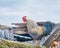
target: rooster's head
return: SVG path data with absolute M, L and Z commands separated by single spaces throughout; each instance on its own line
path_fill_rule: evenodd
M 27 20 L 27 16 L 23 16 L 22 18 L 23 22 L 26 22 Z

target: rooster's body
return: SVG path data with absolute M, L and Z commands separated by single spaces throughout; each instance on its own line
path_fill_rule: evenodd
M 26 23 L 28 31 L 28 32 L 33 39 L 36 40 L 42 38 L 40 36 L 44 33 L 45 29 L 43 26 L 36 25 L 38 24 L 34 21 L 30 19 L 27 19 L 27 25 Z
M 34 39 L 32 40 L 36 40 L 36 45 L 39 45 L 40 41 L 44 35 L 45 36 L 46 36 L 50 34 L 52 28 L 50 27 L 51 25 L 52 24 L 47 22 L 44 26 L 40 26 L 34 21 L 31 19 L 25 17 L 27 16 L 25 16 L 22 18 L 24 23 L 25 21 L 26 23 L 27 28 L 28 30 L 28 34 Z M 48 33 L 48 31 L 49 31 L 49 32 Z

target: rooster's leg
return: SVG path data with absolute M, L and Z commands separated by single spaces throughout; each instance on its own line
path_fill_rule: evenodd
M 35 43 L 35 45 L 38 45 L 36 46 L 40 45 L 40 40 L 36 40 Z

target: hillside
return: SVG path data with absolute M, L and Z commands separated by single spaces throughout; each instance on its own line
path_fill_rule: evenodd
M 37 46 L 31 45 L 27 43 L 14 41 L 4 40 L 6 39 L 0 39 L 0 48 L 46 48 L 42 46 Z

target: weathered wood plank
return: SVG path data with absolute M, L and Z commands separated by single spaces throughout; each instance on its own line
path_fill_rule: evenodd
M 14 31 L 23 31 L 27 32 L 27 29 L 25 28 L 23 29 L 11 29 Z
M 25 28 L 24 27 L 26 28 L 26 23 L 12 23 L 12 25 L 15 25 L 21 28 Z
M 60 27 L 58 26 L 59 27 L 55 27 L 55 29 L 53 29 L 52 33 L 49 37 L 44 43 L 43 46 L 45 46 L 49 47 L 54 40 L 58 39 L 59 36 L 60 38 Z
M 11 29 L 8 27 L 0 27 L 0 29 Z
M 22 31 L 15 31 L 14 34 L 28 34 L 28 32 Z
M 60 41 L 60 36 L 57 36 L 59 37 L 55 40 Z
M 13 25 L 22 26 L 22 27 L 26 27 L 26 23 L 10 23 Z M 45 22 L 37 22 L 37 24 L 42 26 L 42 24 L 43 26 Z

